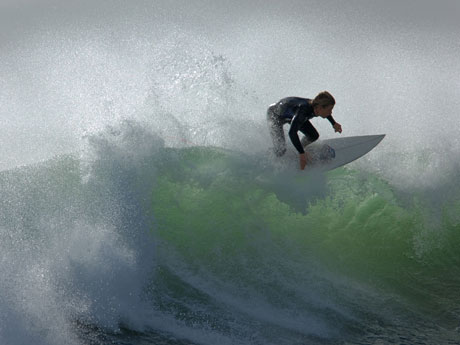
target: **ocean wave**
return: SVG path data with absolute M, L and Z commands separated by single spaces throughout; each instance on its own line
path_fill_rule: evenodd
M 376 323 L 401 328 L 407 323 L 419 329 L 434 321 L 433 335 L 439 336 L 439 328 L 455 329 L 460 305 L 457 292 L 460 257 L 458 253 L 460 223 L 457 216 L 460 205 L 455 196 L 434 208 L 420 193 L 410 199 L 378 174 L 360 169 L 341 168 L 321 176 L 281 167 L 267 155 L 254 155 L 213 147 L 166 147 L 162 138 L 136 122 L 126 122 L 116 130 L 112 129 L 90 139 L 91 153 L 83 156 L 62 156 L 43 163 L 2 172 L 0 176 L 1 200 L 2 276 L 9 278 L 2 282 L 2 324 L 23 330 L 21 339 L 2 328 L 2 340 L 13 344 L 36 337 L 46 343 L 60 343 L 64 336 L 78 344 L 89 326 L 117 333 L 124 329 L 164 334 L 198 343 L 252 343 L 333 342 L 345 338 L 351 340 L 379 332 Z

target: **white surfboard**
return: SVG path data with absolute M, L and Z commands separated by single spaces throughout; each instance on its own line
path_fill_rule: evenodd
M 311 169 L 324 171 L 331 170 L 349 163 L 361 157 L 370 151 L 386 136 L 384 135 L 378 135 L 356 136 L 340 138 L 328 139 L 310 144 L 304 150 L 309 153 L 312 160 L 311 164 L 307 165 L 306 169 Z

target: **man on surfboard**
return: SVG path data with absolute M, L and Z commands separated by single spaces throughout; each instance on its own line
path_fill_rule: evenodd
M 290 123 L 289 136 L 291 141 L 299 153 L 300 165 L 300 169 L 303 170 L 309 160 L 308 154 L 305 152 L 304 147 L 315 141 L 319 138 L 319 134 L 309 120 L 314 117 L 320 116 L 329 120 L 335 131 L 341 133 L 342 131 L 341 125 L 334 120 L 332 116 L 332 110 L 335 104 L 335 100 L 329 92 L 323 91 L 318 94 L 313 100 L 305 98 L 295 97 L 287 97 L 274 104 L 270 105 L 267 111 L 267 119 L 271 136 L 274 144 L 274 151 L 277 156 L 282 156 L 286 151 L 286 147 L 283 124 Z M 301 131 L 305 136 L 300 141 L 297 131 Z

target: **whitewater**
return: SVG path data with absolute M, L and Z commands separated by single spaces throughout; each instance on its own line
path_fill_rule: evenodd
M 0 15 L 0 345 L 221 344 L 460 344 L 460 142 L 458 138 L 459 91 L 459 7 L 455 2 L 443 1 L 435 6 L 427 2 L 383 3 L 323 1 L 197 1 L 29 1 L 2 1 Z M 329 90 L 337 100 L 333 117 L 344 127 L 342 136 L 386 134 L 385 139 L 370 153 L 351 164 L 326 173 L 307 174 L 297 169 L 297 161 L 281 160 L 273 156 L 265 115 L 267 106 L 286 96 L 314 97 L 321 90 Z M 326 121 L 312 120 L 322 139 L 339 137 Z

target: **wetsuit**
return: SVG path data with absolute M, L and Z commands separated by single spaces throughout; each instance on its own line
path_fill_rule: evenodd
M 271 136 L 273 141 L 275 154 L 279 156 L 284 154 L 286 150 L 285 138 L 284 136 L 283 125 L 287 123 L 291 124 L 289 131 L 289 136 L 293 144 L 299 153 L 304 153 L 304 146 L 315 141 L 319 138 L 319 134 L 309 120 L 318 115 L 315 115 L 310 99 L 295 97 L 288 97 L 280 100 L 278 103 L 270 105 L 267 111 L 267 119 L 269 126 Z M 301 142 L 297 133 L 300 130 L 305 136 Z M 331 115 L 327 118 L 333 126 L 336 122 Z

